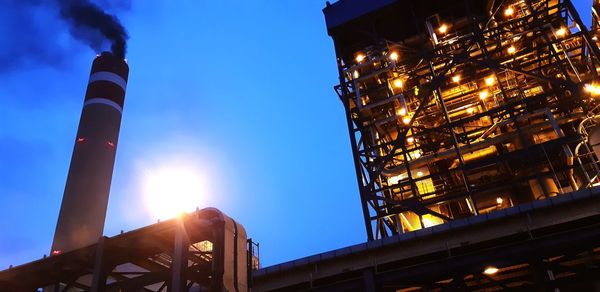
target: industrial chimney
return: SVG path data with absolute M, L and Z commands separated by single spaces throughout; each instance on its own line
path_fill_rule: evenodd
M 126 88 L 129 69 L 126 61 L 108 52 L 102 52 L 93 62 L 82 111 L 69 171 L 55 233 L 51 253 L 55 255 L 95 243 L 102 236 L 114 164 Z

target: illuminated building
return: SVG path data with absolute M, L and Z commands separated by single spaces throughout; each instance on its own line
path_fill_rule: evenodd
M 471 0 L 375 1 L 341 0 L 324 8 L 328 31 L 334 42 L 340 81 L 335 89 L 345 109 L 368 242 L 319 254 L 259 270 L 254 278 L 261 292 L 281 289 L 321 291 L 492 291 L 510 289 L 561 291 L 588 291 L 600 288 L 598 278 L 600 257 L 600 216 L 596 210 L 600 207 L 600 147 L 600 120 L 599 83 L 600 55 L 594 33 L 600 25 L 596 14 L 592 32 L 588 31 L 569 0 L 526 0 L 492 1 Z M 353 58 L 358 51 L 364 57 L 360 63 Z M 596 0 L 593 9 L 600 8 Z

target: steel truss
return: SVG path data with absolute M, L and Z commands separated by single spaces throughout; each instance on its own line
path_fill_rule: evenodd
M 208 208 L 175 219 L 159 223 L 109 238 L 103 237 L 94 245 L 46 258 L 0 272 L 0 291 L 88 291 L 247 291 L 248 261 L 256 261 L 247 251 L 246 236 L 243 227 L 216 209 Z
M 472 12 L 468 1 L 456 1 L 458 6 L 465 4 L 463 14 L 454 19 L 442 19 L 436 14 L 421 23 L 425 32 L 404 40 L 378 39 L 350 54 L 336 42 L 340 82 L 335 88 L 345 107 L 367 233 L 371 240 L 432 226 L 456 219 L 494 211 L 530 201 L 543 199 L 589 187 L 600 182 L 598 160 L 587 140 L 587 132 L 579 125 L 586 119 L 595 121 L 598 103 L 591 85 L 598 79 L 597 72 L 600 67 L 599 51 L 592 34 L 588 32 L 570 1 L 519 0 L 515 1 L 494 1 L 485 15 Z M 591 121 L 586 129 L 592 129 L 597 123 Z

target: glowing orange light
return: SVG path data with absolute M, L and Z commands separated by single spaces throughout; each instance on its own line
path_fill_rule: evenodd
M 567 30 L 563 27 L 562 27 L 555 32 L 555 33 L 558 37 L 562 37 L 566 35 L 567 34 Z
M 487 267 L 486 267 L 483 273 L 487 275 L 491 275 L 496 273 L 500 270 L 498 268 L 491 266 Z
M 360 53 L 356 55 L 355 59 L 357 63 L 361 63 L 366 58 L 364 54 Z
M 587 92 L 594 96 L 600 95 L 600 86 L 593 84 L 585 84 L 584 89 Z
M 409 143 L 413 143 L 414 142 L 414 138 L 412 137 L 408 137 L 406 141 Z
M 492 76 L 485 78 L 485 84 L 488 86 L 492 86 L 495 82 L 495 78 Z
M 452 81 L 456 83 L 458 83 L 460 81 L 461 77 L 460 75 L 456 75 L 452 77 Z
M 482 91 L 479 94 L 479 98 L 482 100 L 488 99 L 486 98 L 489 96 L 489 92 L 486 90 Z
M 441 34 L 445 34 L 448 30 L 448 26 L 446 24 L 442 24 L 438 29 L 438 30 Z
M 469 107 L 468 109 L 467 107 L 467 113 L 470 114 L 471 114 L 475 111 L 473 107 Z
M 508 17 L 513 16 L 515 11 L 514 10 L 512 6 L 507 7 L 504 11 L 504 15 Z
M 393 83 L 394 87 L 398 88 L 402 88 L 403 86 L 403 81 L 400 79 L 394 79 Z
M 434 224 L 431 220 L 427 218 L 423 218 L 422 221 L 425 228 L 427 228 L 433 226 L 434 226 Z
M 399 57 L 398 53 L 396 52 L 391 52 L 389 56 L 390 59 L 394 61 L 397 61 Z
M 396 114 L 402 116 L 406 115 L 406 110 L 405 108 L 401 108 L 399 109 L 398 109 L 396 113 L 398 113 Z
M 497 197 L 496 200 L 497 204 L 499 204 L 499 205 L 503 203 L 503 198 L 501 197 Z
M 509 54 L 513 54 L 516 53 L 516 49 L 512 44 L 507 50 L 507 51 Z
M 405 116 L 402 121 L 403 121 L 404 124 L 409 124 L 411 120 L 412 119 L 408 116 Z

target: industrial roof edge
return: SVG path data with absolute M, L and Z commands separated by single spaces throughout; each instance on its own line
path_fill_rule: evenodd
M 591 198 L 600 198 L 600 186 L 587 188 L 542 200 L 522 204 L 512 207 L 485 214 L 455 220 L 431 227 L 417 230 L 409 233 L 399 234 L 385 238 L 361 243 L 313 255 L 282 263 L 266 267 L 252 272 L 254 277 L 259 277 L 281 272 L 312 264 L 313 263 L 364 252 L 377 249 L 385 246 L 389 246 L 428 236 L 475 225 L 500 219 L 507 218 L 537 210 Z
M 328 4 L 323 10 L 326 22 L 328 32 L 330 33 L 331 29 L 346 23 L 352 20 L 380 9 L 399 0 L 371 0 L 367 1 L 361 0 L 341 0 L 332 4 Z

